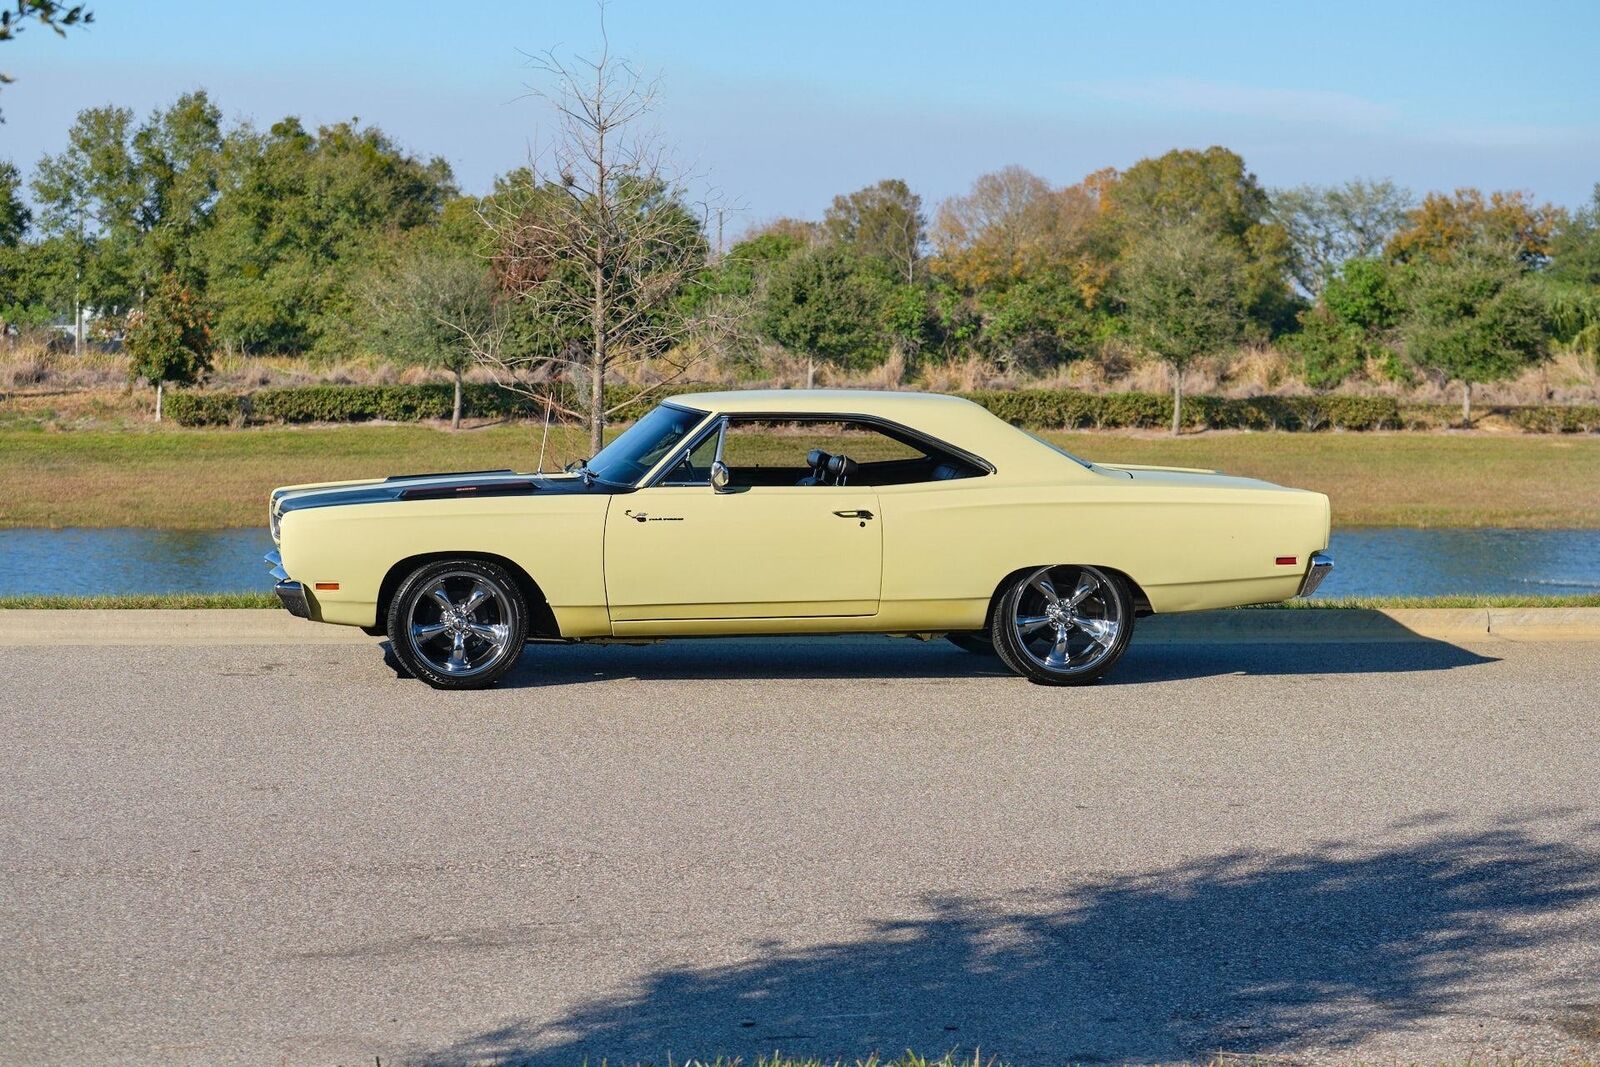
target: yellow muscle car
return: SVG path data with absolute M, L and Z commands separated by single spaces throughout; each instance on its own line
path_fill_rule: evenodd
M 297 616 L 387 635 L 397 658 L 413 676 L 442 689 L 488 687 L 514 666 L 527 642 L 770 634 L 944 634 L 965 650 L 996 655 L 1016 673 L 1043 684 L 1080 684 L 1101 677 L 1125 651 L 1138 616 L 1275 601 L 1310 593 L 1328 572 L 1329 503 L 1321 494 L 1201 470 L 1100 464 L 1077 458 L 960 398 L 906 392 L 786 390 L 680 394 L 659 405 L 591 459 L 560 475 L 491 471 L 285 487 L 270 494 L 271 566 L 283 605 Z

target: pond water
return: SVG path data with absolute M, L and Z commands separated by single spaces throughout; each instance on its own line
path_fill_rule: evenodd
M 1491 594 L 1591 594 L 1600 592 L 1600 530 L 1416 529 L 1348 528 L 1334 531 L 1330 550 L 1337 564 L 1317 596 Z M 265 529 L 180 531 L 125 528 L 23 529 L 0 529 L 0 596 L 27 594 L 64 595 L 265 591 L 272 586 L 261 556 L 273 546 Z

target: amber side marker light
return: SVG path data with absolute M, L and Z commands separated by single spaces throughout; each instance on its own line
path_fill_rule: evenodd
M 338 582 L 318 582 L 314 584 L 314 590 L 323 591 L 337 590 L 341 587 Z
M 1290 566 L 1297 565 L 1298 560 L 1296 556 L 1278 556 L 1276 559 L 1276 564 Z M 318 588 L 323 588 L 319 584 Z

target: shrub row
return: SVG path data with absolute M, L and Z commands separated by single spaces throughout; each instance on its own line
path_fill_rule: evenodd
M 246 394 L 216 391 L 174 391 L 165 402 L 167 414 L 182 426 L 242 425 L 248 423 L 284 423 L 386 421 L 411 421 L 449 418 L 453 407 L 453 385 L 445 382 L 408 385 L 322 385 L 260 389 Z M 545 413 L 545 398 L 522 395 L 492 384 L 470 383 L 463 390 L 463 415 L 476 418 L 539 418 Z M 614 420 L 627 421 L 639 417 L 665 395 L 686 389 L 646 390 L 626 385 L 606 389 L 606 402 Z M 571 386 L 556 386 L 550 394 L 557 410 L 576 406 Z
M 262 389 L 249 393 L 210 391 L 175 391 L 166 398 L 167 414 L 181 425 L 196 426 L 385 420 L 408 421 L 449 418 L 454 390 L 448 382 L 413 385 L 352 386 L 326 385 Z M 1348 396 L 1222 398 L 1202 395 L 1184 399 L 1183 414 L 1185 428 L 1316 431 L 1332 429 L 1354 431 L 1449 425 L 1450 405 L 1411 405 L 1403 408 L 1392 398 Z M 1137 392 L 1093 394 L 1070 390 L 1027 389 L 1011 391 L 987 390 L 962 393 L 1008 422 L 1039 429 L 1082 429 L 1163 428 L 1171 424 L 1171 397 Z M 1506 417 L 1528 432 L 1586 433 L 1600 431 L 1600 406 L 1580 405 L 1483 409 Z M 494 385 L 473 383 L 464 388 L 464 413 L 473 418 L 541 418 L 546 407 L 543 398 L 524 396 Z M 664 397 L 700 388 L 692 385 L 653 390 L 630 386 L 607 386 L 605 399 L 615 421 L 634 420 Z M 558 408 L 575 406 L 570 386 L 556 386 L 551 394 Z
M 1186 397 L 1182 407 L 1184 426 L 1190 428 L 1316 431 L 1324 429 L 1367 430 L 1399 427 L 1401 410 L 1393 399 L 1349 396 L 1223 398 L 1212 396 Z M 1161 428 L 1171 424 L 1172 400 L 1168 396 L 1146 393 L 1091 394 L 1068 390 L 1020 390 L 1016 391 L 983 391 L 964 394 L 1009 422 L 1038 428 L 1063 429 Z
M 1510 420 L 1521 429 L 1529 432 L 1546 433 L 1589 433 L 1600 432 L 1600 405 L 1550 405 L 1518 408 L 1510 412 Z

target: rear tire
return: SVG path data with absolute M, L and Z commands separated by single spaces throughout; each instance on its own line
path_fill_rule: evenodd
M 1009 668 L 1040 685 L 1083 685 L 1097 681 L 1120 659 L 1131 639 L 1134 625 L 1134 608 L 1125 583 L 1115 576 L 1090 566 L 1057 565 L 1037 568 L 1014 579 L 1004 590 L 994 612 L 990 634 L 997 652 Z
M 527 639 L 528 609 L 517 583 L 504 568 L 484 560 L 458 559 L 433 562 L 418 568 L 403 581 L 392 598 L 387 619 L 387 630 L 393 653 L 408 673 L 437 689 L 480 689 L 492 686 L 516 665 Z

